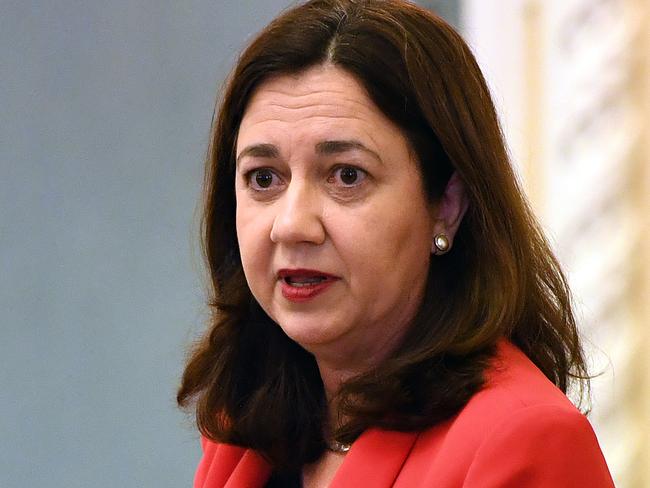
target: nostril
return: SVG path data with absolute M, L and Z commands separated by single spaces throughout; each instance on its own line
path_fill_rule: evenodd
M 286 207 L 279 209 L 275 217 L 271 231 L 271 240 L 276 243 L 291 243 L 306 242 L 319 244 L 323 242 L 325 237 L 325 232 L 320 212 L 307 202 L 300 202 L 296 201 Z

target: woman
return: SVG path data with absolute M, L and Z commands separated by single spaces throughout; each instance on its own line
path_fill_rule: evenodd
M 564 395 L 574 378 L 580 385 L 588 381 L 565 279 L 527 206 L 509 164 L 490 95 L 473 55 L 458 35 L 439 18 L 405 1 L 315 0 L 286 12 L 269 25 L 242 54 L 226 89 L 213 128 L 207 164 L 203 230 L 204 247 L 212 286 L 210 329 L 189 358 L 177 399 L 184 407 L 194 400 L 204 453 L 195 478 L 195 487 L 331 486 L 336 487 L 469 487 L 614 486 L 590 425 Z

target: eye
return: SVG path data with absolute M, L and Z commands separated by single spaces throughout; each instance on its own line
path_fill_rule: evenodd
M 279 183 L 279 178 L 270 168 L 260 168 L 249 172 L 246 176 L 249 185 L 253 190 L 262 191 L 266 190 Z
M 328 179 L 329 183 L 337 184 L 338 183 L 344 186 L 354 186 L 358 185 L 366 178 L 367 174 L 364 170 L 353 166 L 341 166 L 336 168 L 332 174 Z

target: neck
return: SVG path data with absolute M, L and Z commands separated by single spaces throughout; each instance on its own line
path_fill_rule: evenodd
M 334 368 L 322 363 L 321 361 L 317 361 L 324 387 L 328 410 L 327 414 L 328 422 L 324 428 L 328 431 L 330 430 L 328 426 L 335 426 L 340 424 L 337 395 L 339 391 L 341 384 L 358 373 L 352 370 L 340 369 Z M 330 436 L 326 432 L 326 437 Z
M 337 403 L 337 398 L 341 385 L 352 378 L 372 369 L 382 362 L 395 348 L 402 334 L 392 334 L 375 341 L 363 343 L 361 348 L 358 342 L 350 341 L 358 347 L 340 343 L 317 346 L 303 345 L 315 358 L 324 387 L 328 409 L 328 425 L 333 426 L 340 425 L 341 421 Z
M 359 345 L 359 341 L 351 345 L 343 343 L 331 344 L 320 346 L 303 345 L 308 351 L 312 353 L 317 363 L 326 394 L 328 402 L 335 398 L 342 384 L 352 378 L 372 369 L 382 362 L 395 348 L 402 335 L 393 334 L 387 336 L 381 340 L 377 340 Z
M 342 384 L 351 378 L 360 373 L 360 371 L 348 369 L 341 369 L 329 366 L 317 360 L 321 378 L 322 379 L 328 404 L 331 404 L 335 399 Z

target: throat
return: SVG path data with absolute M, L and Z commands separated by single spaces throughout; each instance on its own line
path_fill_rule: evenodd
M 303 485 L 305 488 L 326 487 L 330 485 L 345 458 L 344 454 L 336 453 L 326 450 L 324 454 L 315 462 L 304 466 L 303 471 Z

